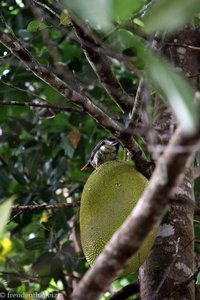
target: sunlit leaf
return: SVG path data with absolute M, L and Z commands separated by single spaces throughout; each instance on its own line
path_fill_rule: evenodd
M 145 22 L 145 28 L 146 32 L 150 32 L 170 30 L 174 30 L 188 22 L 194 15 L 200 12 L 200 0 L 191 0 L 187 1 L 179 0 L 157 0 L 149 9 L 146 15 Z
M 9 219 L 11 211 L 11 209 L 13 202 L 14 201 L 16 197 L 14 196 L 11 197 L 3 203 L 0 206 L 0 234 L 1 234 Z
M 70 24 L 71 21 L 69 17 L 68 12 L 67 10 L 63 10 L 61 14 L 60 15 L 60 22 L 61 24 L 66 26 L 66 25 Z
M 196 283 L 198 285 L 200 285 L 200 271 L 197 276 Z
M 4 238 L 0 239 L 1 252 L 0 253 L 0 261 L 5 261 L 5 260 L 8 255 L 12 250 L 13 246 L 13 244 L 10 238 L 6 237 L 2 237 Z

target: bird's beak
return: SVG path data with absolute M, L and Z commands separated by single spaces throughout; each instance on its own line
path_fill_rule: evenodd
M 84 165 L 81 169 L 81 171 L 82 171 L 86 170 L 90 168 L 90 164 L 88 163 Z

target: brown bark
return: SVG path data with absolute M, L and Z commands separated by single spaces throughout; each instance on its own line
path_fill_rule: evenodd
M 171 204 L 161 224 L 157 239 L 148 259 L 140 269 L 141 291 L 141 296 L 142 300 L 157 299 L 195 299 L 194 281 L 186 283 L 187 279 L 194 273 L 194 238 L 193 221 L 194 205 L 190 205 L 194 201 L 193 192 L 193 171 L 191 165 L 185 174 L 182 184 L 178 186 L 172 200 L 176 200 L 176 204 Z M 165 52 L 172 62 L 179 68 L 182 73 L 188 77 L 197 72 L 198 69 L 197 54 L 189 48 L 181 47 L 182 43 L 195 46 L 196 42 L 192 29 L 188 27 L 182 31 L 170 38 L 165 40 Z M 159 137 L 160 144 L 165 145 L 170 139 L 173 131 L 176 126 L 176 122 L 174 117 L 169 108 L 161 101 L 157 100 L 155 106 L 155 123 Z M 190 82 L 194 88 L 196 84 L 196 79 L 192 78 Z M 181 201 L 179 205 L 178 200 L 186 200 L 184 205 Z

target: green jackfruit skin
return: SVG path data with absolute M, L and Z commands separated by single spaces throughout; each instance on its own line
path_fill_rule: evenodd
M 109 241 L 113 234 L 120 226 L 128 216 L 142 194 L 148 184 L 148 180 L 133 167 L 130 163 L 119 161 L 110 161 L 102 165 L 90 175 L 84 187 L 81 200 L 80 215 L 80 227 L 82 248 L 86 258 L 90 265 L 92 265 L 97 257 L 102 251 L 106 243 Z M 138 270 L 147 257 L 156 237 L 157 229 L 154 229 L 138 252 L 131 259 L 129 264 L 122 275 L 124 276 L 129 274 Z

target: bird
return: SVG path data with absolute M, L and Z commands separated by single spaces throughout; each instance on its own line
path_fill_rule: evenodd
M 108 161 L 118 160 L 117 159 L 118 155 L 119 147 L 121 144 L 115 137 L 109 136 L 111 137 L 107 137 L 99 141 L 92 151 L 89 159 L 85 165 L 81 168 L 81 171 L 88 169 L 91 166 L 96 169 L 97 168 L 102 164 Z

